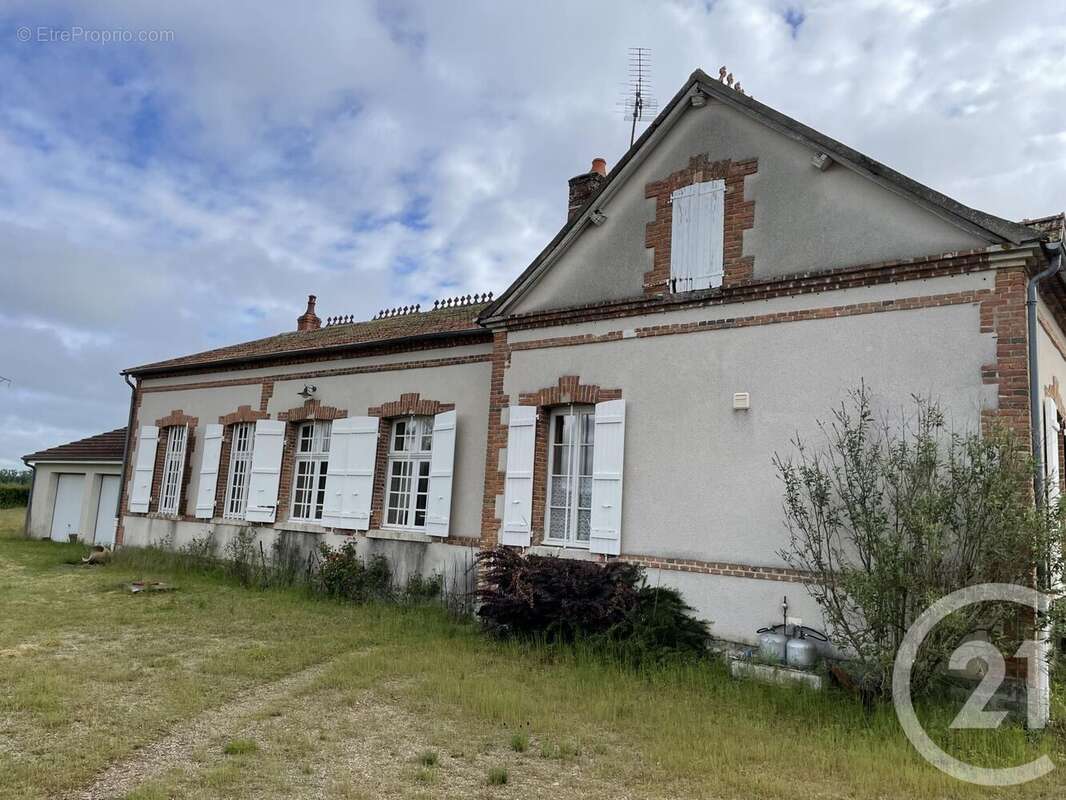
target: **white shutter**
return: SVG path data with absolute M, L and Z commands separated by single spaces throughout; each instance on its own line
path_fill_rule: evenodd
M 376 458 L 379 420 L 375 417 L 348 417 L 333 421 L 330 434 L 330 448 L 322 525 L 351 530 L 368 530 L 369 526 L 374 471 Z
M 140 429 L 137 446 L 137 453 L 128 505 L 129 511 L 133 513 L 147 513 L 149 509 L 150 497 L 159 433 L 159 427 L 144 425 Z
M 1049 506 L 1058 502 L 1060 493 L 1059 484 L 1060 480 L 1059 459 L 1059 436 L 1060 428 L 1057 418 L 1057 407 L 1055 401 L 1051 398 L 1044 398 L 1044 443 L 1046 486 Z
M 284 446 L 286 423 L 282 421 L 264 419 L 256 422 L 245 519 L 254 522 L 274 522 L 276 515 L 282 458 Z
M 500 540 L 501 544 L 529 547 L 531 538 L 533 475 L 535 450 L 536 406 L 510 406 L 509 414 L 506 473 L 503 518 Z
M 624 457 L 625 401 L 620 399 L 598 403 L 595 409 L 591 524 L 590 545 L 591 552 L 612 555 L 620 554 L 620 538 Z
M 197 491 L 196 517 L 210 519 L 214 513 L 217 482 L 221 449 L 223 439 L 224 429 L 221 424 L 209 424 L 205 428 L 203 453 Z
M 432 447 L 430 465 L 429 492 L 426 522 L 426 532 L 430 535 L 444 537 L 448 536 L 453 478 L 457 417 L 454 410 L 435 415 L 432 436 Z
M 694 184 L 675 191 L 672 195 L 671 267 L 672 291 L 681 292 L 721 286 L 724 272 L 724 214 L 725 184 L 722 179 Z

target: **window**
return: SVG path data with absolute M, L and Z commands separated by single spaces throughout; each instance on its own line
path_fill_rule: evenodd
M 387 472 L 387 490 L 385 526 L 425 529 L 429 487 L 430 463 L 432 445 L 433 417 L 410 417 L 396 420 L 392 424 Z
M 183 476 L 186 447 L 187 427 L 183 425 L 179 425 L 166 428 L 168 432 L 161 484 L 160 499 L 158 509 L 161 514 L 179 514 L 179 509 L 181 484 Z
M 224 518 L 237 519 L 244 519 L 248 497 L 248 482 L 250 475 L 254 438 L 254 423 L 245 422 L 233 425 L 231 431 L 231 445 L 228 481 L 223 512 Z
M 713 180 L 690 185 L 677 190 L 671 194 L 672 213 L 670 254 L 671 268 L 670 288 L 675 292 L 685 292 L 722 286 L 724 270 L 724 231 L 725 185 L 724 180 Z
M 301 423 L 298 430 L 294 472 L 295 478 L 291 518 L 295 520 L 314 521 L 322 519 L 328 464 L 331 423 L 327 421 Z
M 588 547 L 590 537 L 592 500 L 592 476 L 595 422 L 594 408 L 590 406 L 570 406 L 553 411 L 550 418 L 549 443 L 549 465 L 546 531 L 545 541 L 552 543 Z

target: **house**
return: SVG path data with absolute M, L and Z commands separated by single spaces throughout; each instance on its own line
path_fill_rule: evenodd
M 22 461 L 33 470 L 33 479 L 26 514 L 26 534 L 34 538 L 50 538 L 55 541 L 67 542 L 75 538 L 79 541 L 109 546 L 114 542 L 124 450 L 128 429 L 121 428 L 24 456 Z
M 1037 376 L 1049 464 L 1058 469 L 1066 362 L 1066 283 L 1057 275 L 1039 282 L 1033 357 L 1028 351 L 1026 288 L 1052 262 L 1063 224 L 1061 215 L 1023 225 L 971 209 L 778 112 L 697 70 L 609 174 L 602 159 L 570 181 L 568 221 L 499 298 L 465 298 L 383 312 L 370 321 L 317 317 L 314 296 L 291 333 L 128 369 L 135 386 L 118 542 L 134 545 L 166 540 L 176 546 L 211 532 L 221 540 L 250 525 L 264 541 L 355 542 L 361 553 L 385 553 L 399 575 L 467 570 L 474 552 L 501 544 L 570 558 L 625 559 L 644 564 L 651 582 L 677 587 L 722 638 L 752 642 L 757 627 L 779 620 L 785 597 L 791 614 L 818 626 L 821 614 L 803 587 L 806 575 L 787 569 L 779 553 L 787 541 L 772 455 L 788 449 L 793 436 L 816 437 L 818 420 L 864 380 L 884 409 L 896 409 L 915 393 L 937 397 L 959 427 L 1001 423 L 1030 436 L 1029 378 Z

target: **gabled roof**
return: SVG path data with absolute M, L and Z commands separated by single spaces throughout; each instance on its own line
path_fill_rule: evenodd
M 837 163 L 863 175 L 927 208 L 964 229 L 988 239 L 990 243 L 1019 244 L 1044 238 L 1043 231 L 968 207 L 815 130 L 735 89 L 697 69 L 646 130 L 608 174 L 607 179 L 579 213 L 575 214 L 523 272 L 479 317 L 483 322 L 499 316 L 519 292 L 537 280 L 559 253 L 566 248 L 589 221 L 590 213 L 599 206 L 600 197 L 609 196 L 630 171 L 626 168 L 650 152 L 661 137 L 660 128 L 672 123 L 685 109 L 684 104 L 690 95 L 701 92 L 765 124 L 786 136 L 807 143 L 813 151 L 826 153 Z
M 127 430 L 124 426 L 118 429 L 47 449 L 23 456 L 23 461 L 27 463 L 44 462 L 122 462 Z
M 423 312 L 409 312 L 360 322 L 333 324 L 311 331 L 295 331 L 127 369 L 123 374 L 138 375 L 175 370 L 260 361 L 286 356 L 319 354 L 393 342 L 467 335 L 489 335 L 476 321 L 478 314 L 487 307 L 488 303 L 469 303 Z

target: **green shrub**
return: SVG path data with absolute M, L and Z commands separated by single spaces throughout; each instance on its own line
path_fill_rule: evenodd
M 33 474 L 32 470 L 0 469 L 0 485 L 21 485 L 30 486 Z
M 317 592 L 336 598 L 361 602 L 374 599 L 389 599 L 392 595 L 391 572 L 386 557 L 375 555 L 365 562 L 358 554 L 355 541 L 347 541 L 337 549 L 325 544 L 320 545 L 321 562 L 316 578 L 315 588 Z
M 510 742 L 510 747 L 513 752 L 524 752 L 528 749 L 529 743 L 529 737 L 525 734 L 517 733 L 512 735 Z
M 29 504 L 30 486 L 26 484 L 5 483 L 0 485 L 0 508 L 4 508 L 23 507 Z
M 492 767 L 488 773 L 488 785 L 505 785 L 508 781 L 508 774 L 506 769 L 502 767 Z

